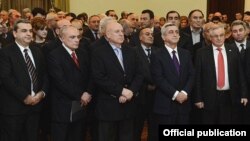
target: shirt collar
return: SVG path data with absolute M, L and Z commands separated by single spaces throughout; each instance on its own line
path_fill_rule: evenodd
M 176 46 L 174 49 L 173 49 L 165 44 L 165 46 L 169 53 L 172 53 L 172 51 L 176 51 L 176 53 L 178 53 L 177 48 Z
M 240 48 L 240 44 L 244 44 L 244 47 L 246 47 L 246 38 L 244 41 L 240 43 L 240 42 L 235 41 L 235 42 L 238 48 L 239 46 Z
M 213 45 L 212 44 L 213 50 L 217 50 L 218 47 L 217 47 Z M 225 48 L 224 43 L 220 48 L 223 50 L 225 50 Z
M 29 51 L 30 50 L 29 47 L 30 46 L 24 47 L 15 41 L 15 42 L 21 51 L 22 52 L 24 52 L 24 49 L 27 49 Z
M 70 55 L 71 55 L 73 51 L 67 47 L 66 46 L 63 42 L 62 45 Z

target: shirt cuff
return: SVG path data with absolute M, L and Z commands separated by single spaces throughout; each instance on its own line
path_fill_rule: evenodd
M 180 91 L 186 95 L 188 95 L 187 92 L 184 91 L 184 90 Z
M 173 96 L 172 98 L 173 102 L 177 96 L 179 92 L 180 91 L 176 91 Z
M 43 99 L 46 95 L 47 94 L 43 91 L 41 91 L 43 95 Z

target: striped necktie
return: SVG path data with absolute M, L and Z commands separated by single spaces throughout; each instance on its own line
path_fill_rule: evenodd
M 34 65 L 31 60 L 30 56 L 28 54 L 28 49 L 24 49 L 25 57 L 26 64 L 29 72 L 30 77 L 32 81 L 33 90 L 35 93 L 38 92 L 38 86 L 37 83 L 38 85 L 37 76 L 36 67 L 35 69 Z

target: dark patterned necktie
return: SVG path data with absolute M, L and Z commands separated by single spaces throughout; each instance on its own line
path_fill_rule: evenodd
M 147 53 L 148 62 L 150 63 L 151 50 L 152 49 L 148 48 L 146 49 Z
M 98 32 L 94 32 L 95 36 L 95 40 L 99 39 L 98 36 Z
M 178 76 L 179 74 L 179 69 L 180 65 L 176 55 L 176 51 L 174 49 L 172 52 L 173 56 L 173 58 L 172 59 L 176 69 Z
M 30 56 L 28 54 L 28 49 L 24 49 L 26 63 L 29 73 L 30 77 L 32 81 L 33 89 L 34 92 L 37 92 L 38 88 L 37 84 L 38 84 L 37 80 L 37 76 L 36 67 L 35 69 L 34 65 L 31 60 Z

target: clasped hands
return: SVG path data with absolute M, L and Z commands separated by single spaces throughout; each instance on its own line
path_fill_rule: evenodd
M 126 88 L 123 88 L 122 93 L 122 94 L 119 98 L 119 102 L 122 103 L 126 103 L 126 102 L 131 100 L 133 96 L 133 92 L 130 90 Z
M 39 91 L 39 92 L 34 95 L 36 96 L 31 96 L 31 94 L 30 94 L 24 99 L 24 103 L 27 105 L 29 105 L 33 106 L 37 104 L 43 99 L 45 95 L 43 91 Z
M 91 94 L 87 93 L 89 92 L 84 92 L 81 97 L 81 105 L 84 106 L 88 105 L 92 98 Z
M 181 104 L 187 100 L 188 98 L 188 96 L 182 92 L 179 92 L 176 97 L 175 100 Z

